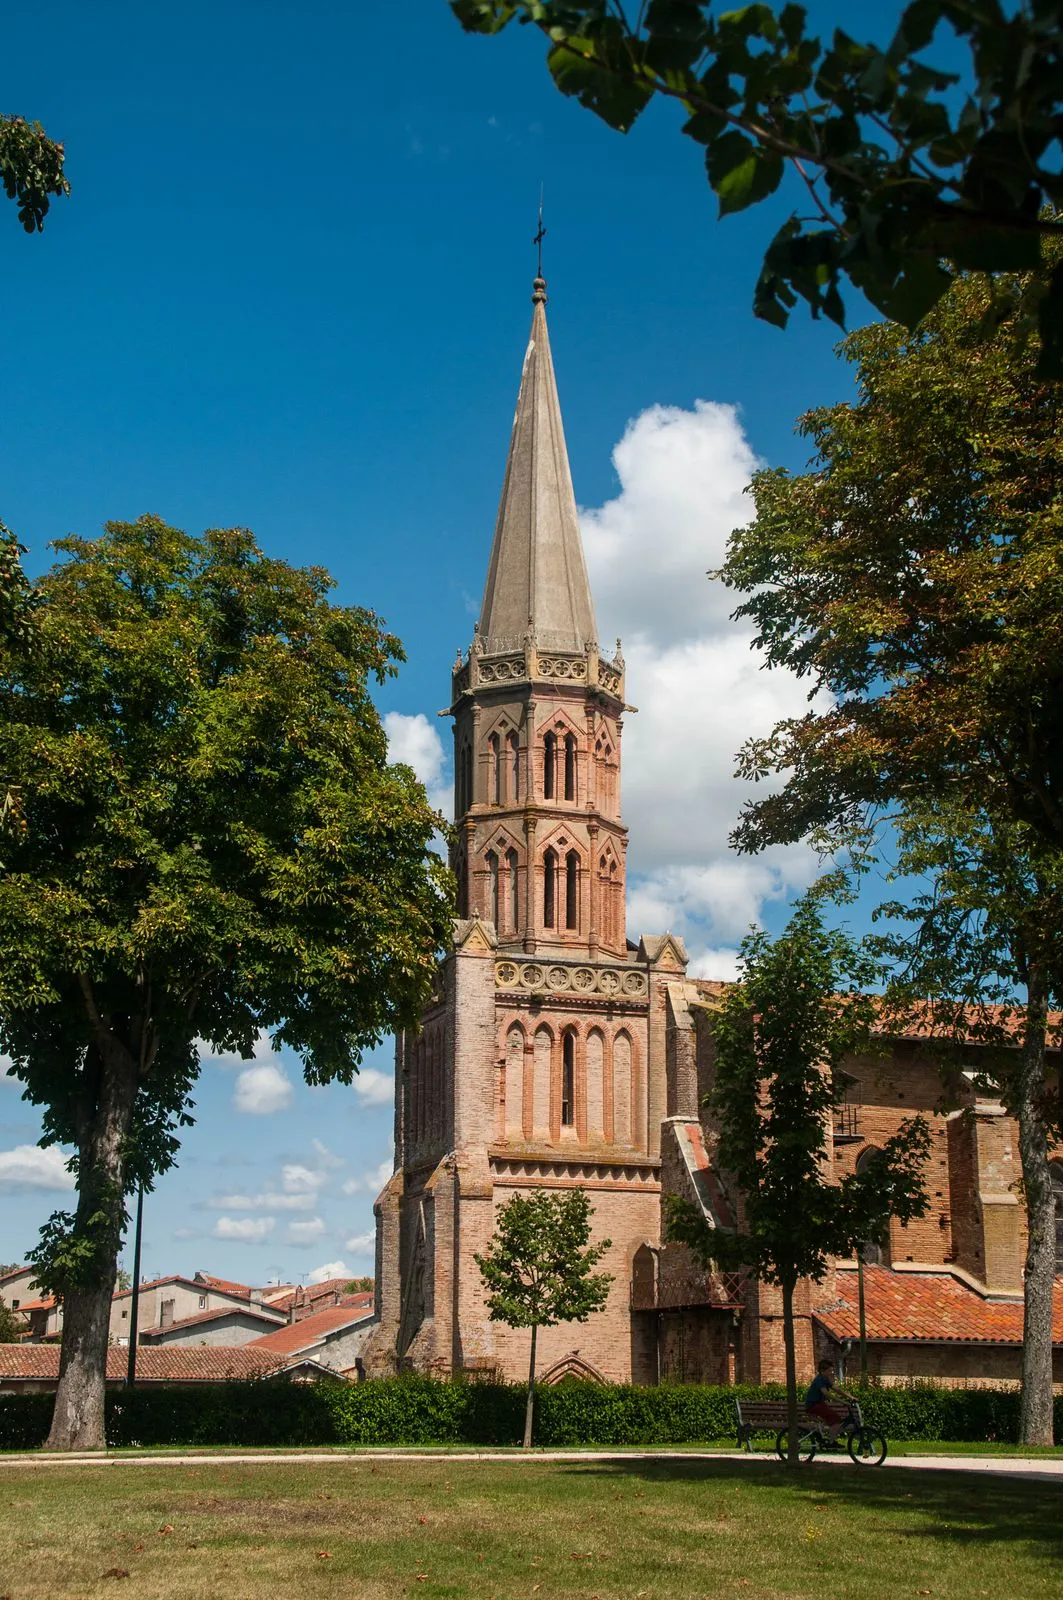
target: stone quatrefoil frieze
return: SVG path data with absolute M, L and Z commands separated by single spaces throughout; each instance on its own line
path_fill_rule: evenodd
M 509 659 L 501 659 L 489 661 L 481 661 L 479 668 L 479 680 L 486 683 L 520 680 L 526 676 L 526 660 L 522 656 Z
M 585 680 L 587 674 L 587 663 L 584 657 L 540 656 L 537 661 L 541 676 L 548 678 Z
M 608 998 L 639 1000 L 647 996 L 647 977 L 642 971 L 609 967 L 573 966 L 530 961 L 524 962 L 501 960 L 495 965 L 495 982 L 497 987 L 509 990 L 522 990 L 534 993 L 566 993 L 578 995 L 601 995 Z

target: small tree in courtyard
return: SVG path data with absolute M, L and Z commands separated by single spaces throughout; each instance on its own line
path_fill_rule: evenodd
M 921 1117 L 905 1122 L 869 1169 L 835 1181 L 827 1165 L 827 1122 L 838 1099 L 838 1070 L 845 1057 L 869 1049 L 877 1001 L 867 991 L 878 973 L 868 954 L 844 933 L 826 929 L 816 901 L 806 898 L 776 942 L 758 930 L 742 941 L 740 982 L 726 993 L 715 1019 L 716 1081 L 707 1102 L 718 1120 L 720 1166 L 737 1184 L 739 1227 L 732 1232 L 712 1228 L 690 1203 L 672 1198 L 668 1208 L 669 1237 L 690 1246 L 701 1261 L 748 1268 L 782 1291 L 790 1463 L 797 1462 L 797 1400 L 793 1300 L 799 1278 L 822 1279 L 832 1256 L 850 1256 L 866 1239 L 878 1236 L 892 1215 L 905 1221 L 924 1214 L 928 1204 L 920 1173 L 929 1149 L 929 1131 Z
M 17 1342 L 21 1334 L 25 1329 L 25 1325 L 5 1303 L 0 1300 L 0 1344 L 7 1344 Z
M 534 1410 L 537 1328 L 570 1321 L 586 1322 L 591 1313 L 604 1307 L 613 1278 L 611 1274 L 592 1271 L 611 1246 L 611 1239 L 590 1245 L 591 1206 L 582 1188 L 560 1193 L 537 1192 L 527 1196 L 518 1195 L 500 1209 L 494 1236 L 486 1253 L 474 1256 L 485 1282 L 490 1318 L 513 1328 L 531 1328 L 529 1377 L 523 1447 L 531 1447 Z

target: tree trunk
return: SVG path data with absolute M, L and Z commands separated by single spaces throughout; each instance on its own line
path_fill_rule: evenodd
M 1055 1214 L 1049 1162 L 1049 1140 L 1042 1102 L 1045 1091 L 1045 1046 L 1047 1022 L 1047 986 L 1042 968 L 1033 965 L 1028 979 L 1025 1024 L 1016 1093 L 1020 1156 L 1027 1215 L 1028 1234 L 1024 1286 L 1024 1333 L 1020 1419 L 1020 1442 L 1032 1445 L 1053 1445 L 1053 1385 L 1052 1352 L 1053 1296 L 1055 1265 Z
M 531 1332 L 530 1361 L 523 1448 L 527 1449 L 531 1448 L 532 1440 L 534 1412 L 537 1324 L 532 1324 Z
M 795 1343 L 793 1308 L 794 1280 L 787 1278 L 782 1283 L 784 1345 L 787 1397 L 788 1443 L 787 1464 L 792 1467 L 798 1464 L 798 1439 L 799 1435 Z
M 78 1197 L 74 1237 L 89 1253 L 63 1294 L 63 1328 L 58 1387 L 46 1448 L 53 1450 L 94 1450 L 106 1447 L 104 1405 L 110 1312 L 125 1217 L 123 1193 L 126 1150 L 137 1087 L 137 1073 L 132 1055 L 112 1037 L 109 1048 L 91 1052 L 85 1067 L 85 1089 L 78 1118 L 79 1148 Z

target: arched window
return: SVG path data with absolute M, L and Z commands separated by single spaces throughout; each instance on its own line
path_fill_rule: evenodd
M 463 742 L 459 749 L 456 765 L 455 782 L 455 790 L 456 814 L 460 817 L 468 810 L 471 798 L 470 789 L 470 751 L 467 743 Z
M 572 1127 L 575 1121 L 575 1036 L 570 1030 L 563 1035 L 562 1051 L 561 1126 Z
M 520 799 L 520 767 L 519 736 L 515 730 L 507 734 L 506 741 L 509 793 L 509 799 L 514 802 Z
M 509 922 L 510 929 L 515 930 L 520 926 L 519 862 L 516 850 L 511 848 L 506 854 L 506 863 L 508 878 Z
M 587 1111 L 587 1133 L 590 1141 L 602 1140 L 604 1132 L 604 1039 L 600 1030 L 594 1028 L 587 1037 L 585 1052 Z
M 545 799 L 553 799 L 555 792 L 555 784 L 557 753 L 557 744 L 556 737 L 552 731 L 545 735 L 544 744 L 543 793 Z
M 503 767 L 501 753 L 501 739 L 496 731 L 490 735 L 488 740 L 489 756 L 489 773 L 488 792 L 492 803 L 499 806 L 502 802 Z
M 866 1240 L 860 1248 L 860 1254 L 866 1265 L 882 1265 L 884 1261 L 884 1236 L 878 1238 Z M 858 1174 L 865 1174 L 871 1171 L 882 1156 L 881 1150 L 873 1146 L 867 1146 L 860 1153 L 856 1160 L 855 1169 Z
M 506 1041 L 504 1086 L 505 1102 L 504 1124 L 506 1133 L 513 1138 L 520 1138 L 523 1130 L 524 1059 L 525 1037 L 522 1028 L 515 1025 L 508 1030 Z
M 499 858 L 493 850 L 487 853 L 486 861 L 488 878 L 488 913 L 497 930 L 499 926 L 500 906 L 500 895 Z
M 565 871 L 565 924 L 567 929 L 574 930 L 579 928 L 579 857 L 575 851 L 569 851 L 566 856 Z
M 576 788 L 576 738 L 571 734 L 567 734 L 564 741 L 564 797 L 566 801 L 575 801 L 577 797 Z
M 544 853 L 543 906 L 543 923 L 545 928 L 554 928 L 556 924 L 556 888 L 558 868 L 558 858 L 556 852 L 551 848 Z
M 1063 1272 L 1063 1162 L 1054 1161 L 1050 1165 L 1050 1171 L 1055 1212 L 1055 1265 L 1057 1273 Z

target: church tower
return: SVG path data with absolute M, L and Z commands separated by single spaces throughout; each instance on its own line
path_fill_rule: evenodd
M 626 830 L 621 820 L 620 755 L 625 683 L 623 656 L 600 654 L 546 322 L 546 283 L 539 277 L 479 621 L 469 649 L 453 665 L 450 715 L 454 726 L 455 828 L 451 859 L 459 890 L 453 948 L 441 964 L 439 990 L 418 1031 L 396 1041 L 395 1173 L 377 1201 L 377 1326 L 364 1351 L 366 1372 L 482 1370 L 511 1378 L 526 1372 L 528 1335 L 488 1320 L 475 1254 L 488 1246 L 497 1209 L 520 1190 L 583 1187 L 592 1201 L 595 1236 L 613 1241 L 604 1264 L 615 1280 L 607 1307 L 587 1324 L 540 1331 L 541 1363 L 615 1379 L 648 1381 L 655 1357 L 647 1321 L 631 1315 L 632 1264 L 659 1240 L 660 1130 L 666 1114 L 666 985 L 684 974 L 682 943 L 668 935 L 629 944 L 625 923 Z

